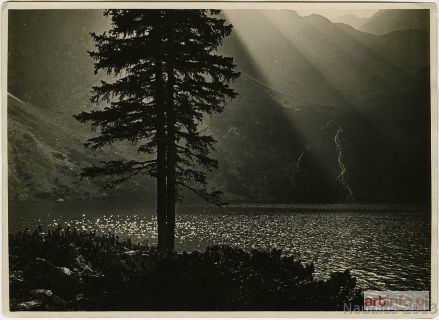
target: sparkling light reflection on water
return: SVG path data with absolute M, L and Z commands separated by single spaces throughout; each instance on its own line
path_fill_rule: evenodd
M 332 271 L 350 270 L 358 279 L 361 286 L 366 289 L 413 290 L 428 290 L 430 286 L 430 214 L 418 210 L 390 207 L 364 208 L 358 207 L 351 210 L 343 207 L 308 206 L 307 208 L 290 206 L 266 205 L 265 206 L 224 208 L 204 207 L 178 208 L 176 231 L 177 250 L 203 250 L 206 246 L 216 244 L 227 244 L 247 248 L 279 248 L 305 262 L 314 261 L 317 277 L 325 277 Z M 126 205 L 54 203 L 11 203 L 9 210 L 9 228 L 13 232 L 27 228 L 33 229 L 38 224 L 55 226 L 59 224 L 83 230 L 115 233 L 122 237 L 129 237 L 136 241 L 146 241 L 151 244 L 155 244 L 157 231 L 154 208 L 136 204 Z

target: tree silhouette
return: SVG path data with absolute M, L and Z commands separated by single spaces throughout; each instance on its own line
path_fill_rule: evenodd
M 141 172 L 157 178 L 157 202 L 158 248 L 162 250 L 174 250 L 175 204 L 180 197 L 178 185 L 187 188 L 206 200 L 219 204 L 221 192 L 207 190 L 207 173 L 218 166 L 218 162 L 208 156 L 215 143 L 215 139 L 200 129 L 205 114 L 219 113 L 223 110 L 226 99 L 235 97 L 236 93 L 229 84 L 239 76 L 231 57 L 226 57 L 216 53 L 219 47 L 232 30 L 232 25 L 228 25 L 225 20 L 217 17 L 221 10 L 106 10 L 104 14 L 111 17 L 112 24 L 110 30 L 101 35 L 92 34 L 97 49 L 89 54 L 95 61 L 95 74 L 102 70 L 116 78 L 113 82 L 103 81 L 93 88 L 91 100 L 95 104 L 106 103 L 105 108 L 81 113 L 75 116 L 82 123 L 89 122 L 99 130 L 99 135 L 88 140 L 86 146 L 94 150 L 100 149 L 117 141 L 128 141 L 137 145 L 137 151 L 148 155 L 144 161 L 129 160 L 125 159 L 109 161 L 83 169 L 81 176 L 86 177 L 110 176 L 106 188 L 113 188 Z

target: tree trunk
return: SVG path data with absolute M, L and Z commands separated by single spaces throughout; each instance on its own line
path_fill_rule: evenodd
M 169 103 L 171 108 L 168 115 L 168 138 L 167 171 L 167 235 L 168 249 L 174 250 L 175 242 L 175 216 L 176 194 L 176 162 L 175 129 L 175 112 L 174 103 Z
M 168 38 L 168 46 L 167 50 L 168 54 L 167 69 L 166 68 L 167 76 L 167 137 L 168 141 L 167 150 L 167 244 L 168 250 L 174 250 L 175 246 L 175 216 L 176 194 L 176 128 L 175 130 L 176 122 L 176 114 L 174 98 L 175 80 L 173 55 L 174 51 L 173 44 L 172 15 L 170 18 L 171 26 Z M 174 13 L 168 13 L 171 15 Z
M 158 243 L 157 247 L 161 252 L 167 250 L 167 230 L 166 226 L 167 204 L 167 198 L 166 167 L 166 150 L 165 111 L 164 95 L 163 74 L 163 67 L 161 59 L 157 59 L 156 64 L 156 83 L 157 121 L 157 125 L 156 129 L 157 139 L 157 214 L 158 236 Z

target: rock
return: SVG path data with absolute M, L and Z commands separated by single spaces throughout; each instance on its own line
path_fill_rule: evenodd
M 41 258 L 37 258 L 27 266 L 24 270 L 23 274 L 25 279 L 33 283 L 40 284 L 45 284 L 48 276 L 53 274 L 57 272 L 57 267 L 51 262 Z
M 82 278 L 95 277 L 102 277 L 104 276 L 100 273 L 94 270 L 90 267 L 87 265 L 85 265 L 80 273 Z
M 98 273 L 96 272 L 92 269 L 92 268 L 87 265 L 85 266 L 84 266 L 81 272 L 82 277 L 83 276 L 88 275 L 94 275 Z
M 87 274 L 82 276 L 83 282 L 91 286 L 96 285 L 102 282 L 103 278 L 104 278 L 103 275 L 97 274 Z
M 44 302 L 40 300 L 33 300 L 20 303 L 11 308 L 14 311 L 42 311 L 46 310 L 46 306 Z
M 73 296 L 82 290 L 81 289 L 80 277 L 74 275 L 70 269 L 65 267 L 58 267 L 49 261 L 37 257 L 24 271 L 24 278 L 34 286 L 45 289 L 49 289 L 58 295 L 63 297 L 68 296 Z
M 42 300 L 46 302 L 51 301 L 52 299 L 53 294 L 51 290 L 45 289 L 36 289 L 30 291 L 30 294 L 33 298 Z
M 96 294 L 97 293 L 101 291 L 103 286 L 104 286 L 105 281 L 105 277 L 101 274 L 94 271 L 90 268 L 86 268 L 83 272 L 81 277 L 84 284 L 87 292 Z
M 50 311 L 68 311 L 69 309 L 69 303 L 63 299 L 58 296 L 54 295 L 52 298 L 52 299 L 51 303 L 47 304 L 47 309 Z
M 122 254 L 122 255 L 129 256 L 133 256 L 138 254 L 141 252 L 138 250 L 129 250 L 131 251 L 127 251 L 123 253 Z
M 19 270 L 21 271 L 15 271 L 10 273 L 9 280 L 9 288 L 11 296 L 17 296 L 24 291 L 27 287 L 23 277 L 23 271 Z
M 10 281 L 17 280 L 21 282 L 24 281 L 23 278 L 23 271 L 21 270 L 17 270 L 19 271 L 12 271 L 10 274 L 9 279 Z
M 54 295 L 52 299 L 52 301 L 53 305 L 62 307 L 66 307 L 68 304 L 68 302 L 58 296 Z
M 76 295 L 74 299 L 76 302 L 80 302 L 84 300 L 84 296 L 83 294 L 80 294 Z
M 86 268 L 90 268 L 88 264 L 86 262 L 83 256 L 81 255 L 79 255 L 75 257 L 75 265 L 77 266 L 77 270 L 84 270 Z
M 58 267 L 58 270 L 62 273 L 68 276 L 72 276 L 73 275 L 72 271 L 68 268 L 64 267 Z

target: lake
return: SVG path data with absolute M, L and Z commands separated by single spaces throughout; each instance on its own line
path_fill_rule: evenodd
M 430 290 L 430 268 L 431 218 L 428 210 L 415 207 L 387 205 L 268 205 L 257 204 L 255 205 L 238 205 L 226 208 L 190 206 L 177 208 L 176 250 L 203 250 L 207 245 L 226 244 L 250 249 L 280 248 L 284 253 L 293 255 L 303 262 L 315 262 L 316 277 L 325 279 L 331 271 L 339 271 L 350 269 L 363 289 L 388 290 Z M 58 224 L 65 226 L 75 227 L 80 230 L 95 230 L 99 232 L 110 232 L 139 241 L 146 241 L 154 246 L 156 239 L 155 207 L 142 204 L 134 203 L 85 202 L 9 202 L 9 231 L 14 232 L 28 228 L 32 230 L 37 225 L 54 227 Z

